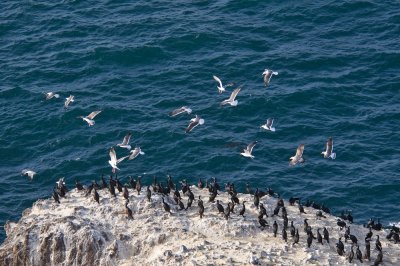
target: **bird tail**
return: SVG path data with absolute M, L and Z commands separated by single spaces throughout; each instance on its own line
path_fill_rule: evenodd
M 330 157 L 330 158 L 335 159 L 336 157 L 336 153 L 332 153 Z
M 56 98 L 59 98 L 61 96 L 58 94 L 54 94 L 55 99 Z
M 199 122 L 200 125 L 203 125 L 205 121 L 203 120 L 205 119 L 200 119 Z
M 273 75 L 278 75 L 278 72 L 272 72 Z
M 140 150 L 139 154 L 144 155 L 145 155 L 145 153 L 141 151 Z
M 274 127 L 270 127 L 270 130 L 273 132 L 275 132 L 275 128 Z

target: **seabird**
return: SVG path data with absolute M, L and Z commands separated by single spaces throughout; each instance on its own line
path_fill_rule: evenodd
M 117 160 L 116 153 L 113 147 L 111 147 L 109 151 L 110 160 L 107 162 L 111 165 L 112 169 L 112 172 L 115 173 L 117 168 L 117 170 L 121 170 L 117 167 L 117 164 L 121 162 L 125 159 L 129 157 L 130 156 L 125 156 L 118 159 Z
M 242 208 L 239 213 L 239 215 L 243 216 L 244 218 L 245 208 L 245 202 L 247 201 L 243 201 L 242 204 L 243 207 Z
M 273 227 L 273 231 L 274 237 L 276 237 L 278 228 L 277 222 L 275 221 L 274 220 Z
M 225 88 L 222 83 L 222 82 L 217 76 L 213 75 L 214 80 L 218 82 L 219 84 L 219 86 L 217 86 L 218 90 L 219 93 L 222 94 L 220 93 L 225 92 Z M 230 83 L 231 84 L 227 84 L 226 87 L 234 85 Z
M 77 117 L 80 118 L 87 122 L 89 126 L 93 126 L 95 123 L 95 121 L 93 120 L 98 114 L 102 112 L 102 111 L 98 110 L 100 111 L 94 111 L 92 112 L 88 115 L 84 117 L 85 116 L 81 116 Z
M 60 95 L 53 92 L 47 92 L 46 95 L 46 100 L 49 100 L 53 98 L 53 97 L 55 98 L 59 98 L 60 96 Z
M 295 228 L 293 224 L 293 221 L 291 221 L 290 230 L 291 237 L 294 237 L 295 235 Z
M 183 107 L 174 110 L 169 113 L 169 116 L 173 117 L 185 112 L 188 114 L 191 114 L 192 110 L 192 109 L 186 106 L 181 106 Z
M 32 180 L 35 174 L 36 175 L 37 173 L 35 171 L 27 169 L 24 169 L 21 171 L 21 175 L 29 177 L 30 180 Z
M 295 233 L 294 240 L 294 244 L 297 244 L 299 241 L 299 235 L 298 230 L 297 228 Z
M 70 103 L 73 102 L 74 102 L 74 97 L 75 96 L 71 95 L 67 98 L 66 99 L 66 100 L 64 104 L 64 108 L 67 109 Z
M 322 238 L 323 240 L 322 236 L 319 231 L 320 230 L 318 227 L 317 232 L 317 242 L 323 245 Z
M 53 197 L 56 203 L 60 203 L 58 194 L 54 188 L 53 193 Z
M 244 151 L 240 154 L 243 155 L 245 157 L 249 157 L 253 159 L 255 157 L 251 154 L 254 147 L 257 143 L 257 141 L 255 141 L 251 143 L 243 150 Z
M 125 148 L 129 150 L 131 150 L 131 145 L 129 145 L 130 137 L 131 139 L 132 133 L 130 132 L 128 132 L 127 135 L 126 134 L 122 142 L 116 145 L 122 148 Z
M 354 253 L 353 248 L 355 246 L 351 246 L 351 249 L 348 255 L 348 259 L 349 263 L 351 263 L 354 257 Z
M 133 219 L 132 211 L 128 206 L 129 201 L 128 199 L 125 203 L 125 207 L 128 220 L 129 219 Z
M 131 155 L 127 156 L 129 157 L 128 160 L 130 160 L 135 159 L 140 153 L 140 155 L 144 155 L 145 153 L 141 151 L 141 148 L 140 147 L 136 147 L 135 149 L 130 151 Z
M 337 244 L 336 242 L 336 246 L 338 255 L 342 256 L 344 253 L 344 245 L 342 241 L 341 242 L 341 238 L 340 236 Z
M 298 147 L 294 156 L 290 157 L 290 161 L 289 165 L 295 165 L 299 162 L 300 163 L 304 163 L 305 159 L 304 161 L 303 155 L 304 149 L 304 144 L 300 144 Z
M 93 196 L 95 200 L 98 204 L 100 204 L 99 199 L 99 195 L 96 189 L 94 189 L 94 195 Z
M 78 191 L 85 189 L 84 188 L 81 183 L 77 180 L 75 180 L 76 188 Z
M 358 260 L 362 263 L 363 263 L 362 258 L 362 254 L 360 250 L 358 245 L 357 244 L 356 256 Z
M 146 196 L 149 202 L 150 200 L 151 202 L 151 191 L 149 186 L 147 186 L 147 191 L 146 189 L 147 194 L 146 192 Z
M 267 69 L 266 68 L 262 74 L 263 78 L 264 78 L 264 82 L 265 86 L 268 86 L 271 78 L 273 74 L 274 75 L 278 75 L 278 72 L 275 72 L 271 70 Z
M 64 177 L 61 178 L 56 182 L 57 186 L 57 188 L 61 189 L 65 184 Z
M 185 131 L 187 133 L 191 132 L 195 127 L 199 125 L 203 125 L 204 123 L 204 119 L 203 119 L 197 115 L 196 114 L 195 118 L 193 118 L 191 119 L 189 124 Z
M 326 240 L 329 245 L 329 233 L 325 227 L 324 226 L 323 235 L 324 239 Z
M 227 99 L 221 102 L 221 105 L 231 104 L 229 105 L 233 106 L 237 106 L 238 102 L 239 101 L 235 100 L 236 97 L 239 92 L 240 92 L 241 88 L 238 88 L 236 89 L 232 92 L 230 97 Z
M 268 118 L 265 124 L 260 126 L 260 127 L 270 131 L 275 132 L 275 128 L 273 127 L 272 127 L 274 120 L 273 118 Z
M 320 153 L 324 155 L 324 158 L 328 158 L 335 159 L 336 157 L 336 153 L 333 153 L 333 141 L 331 136 L 330 138 L 328 138 L 326 145 L 326 150 Z
M 170 207 L 169 204 L 167 204 L 164 200 L 164 198 L 162 198 L 162 201 L 164 209 L 166 212 L 171 213 L 170 211 Z

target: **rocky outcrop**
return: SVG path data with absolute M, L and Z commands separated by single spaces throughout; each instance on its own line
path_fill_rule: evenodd
M 307 214 L 299 214 L 298 208 L 285 203 L 289 221 L 293 221 L 300 234 L 300 243 L 294 246 L 288 230 L 289 238 L 286 243 L 279 234 L 282 230 L 283 218 L 271 215 L 278 199 L 266 196 L 261 199 L 270 216 L 265 218 L 270 226 L 276 219 L 279 227 L 278 236 L 274 239 L 271 226 L 261 229 L 257 219 L 258 209 L 252 206 L 252 195 L 238 194 L 240 201 L 247 200 L 245 217 L 237 215 L 242 206 L 235 206 L 235 211 L 228 220 L 218 213 L 215 203 L 209 203 L 207 190 L 200 190 L 193 187 L 193 192 L 197 199 L 200 194 L 204 201 L 205 210 L 203 219 L 199 219 L 197 201 L 187 211 L 180 210 L 171 198 L 165 197 L 172 209 L 171 214 L 164 212 L 160 195 L 153 195 L 152 201 L 148 201 L 143 193 L 139 194 L 129 189 L 130 194 L 128 207 L 133 211 L 133 219 L 129 219 L 125 212 L 125 200 L 120 192 L 114 199 L 107 190 L 100 191 L 100 204 L 94 201 L 91 195 L 86 197 L 84 192 L 73 190 L 57 204 L 51 199 L 37 201 L 31 208 L 26 210 L 18 223 L 8 222 L 5 226 L 7 237 L 0 249 L 0 265 L 160 265 L 202 265 L 206 264 L 223 265 L 267 265 L 274 264 L 297 265 L 327 265 L 332 264 L 343 265 L 347 262 L 345 256 L 340 256 L 336 253 L 335 244 L 344 233 L 336 226 L 336 217 L 328 215 L 326 218 L 316 219 L 315 210 L 305 207 Z M 386 240 L 387 231 L 374 231 L 373 242 L 376 235 L 380 235 L 384 253 L 383 262 L 387 265 L 399 265 L 400 251 L 398 244 Z M 327 228 L 331 236 L 330 243 L 319 244 L 315 241 L 307 249 L 306 236 L 303 230 L 303 221 L 306 217 L 316 236 L 316 228 Z M 351 231 L 359 240 L 360 249 L 364 252 L 364 238 L 368 230 L 359 225 L 351 224 Z M 231 196 L 222 192 L 217 197 L 225 207 Z M 372 247 L 371 254 L 371 265 L 378 254 Z M 350 250 L 351 243 L 345 243 L 345 251 Z

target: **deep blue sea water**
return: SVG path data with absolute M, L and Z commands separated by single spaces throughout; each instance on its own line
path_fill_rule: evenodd
M 364 223 L 371 217 L 380 218 L 384 224 L 400 221 L 399 193 L 400 189 L 400 38 L 400 4 L 396 1 L 114 1 L 31 1 L 7 0 L 0 2 L 0 224 L 20 219 L 22 211 L 39 198 L 50 197 L 55 182 L 63 175 L 71 188 L 76 178 L 87 184 L 101 175 L 110 173 L 108 149 L 119 142 L 128 131 L 133 132 L 132 143 L 141 147 L 145 155 L 120 164 L 119 176 L 124 180 L 130 175 L 144 175 L 144 183 L 151 183 L 153 175 L 163 180 L 168 173 L 176 180 L 185 178 L 192 182 L 214 176 L 222 183 L 233 181 L 240 190 L 247 181 L 254 187 L 271 187 L 285 198 L 296 196 L 327 204 L 336 214 L 345 209 L 351 209 L 356 222 Z M 219 96 L 213 75 L 242 87 L 238 107 L 222 107 L 218 104 L 229 96 L 229 92 Z M 184 131 L 192 115 L 169 117 L 167 112 L 186 104 L 205 119 L 205 124 L 196 128 L 188 135 Z M 294 167 L 288 167 L 288 160 L 301 142 L 305 144 L 305 164 Z M 321 153 L 329 136 L 333 137 L 337 160 L 322 159 Z M 98 109 L 103 111 L 96 119 L 96 125 L 91 127 L 76 117 Z M 254 140 L 259 141 L 253 152 L 254 160 L 240 156 L 241 149 Z M 261 74 L 266 67 L 279 72 L 265 89 Z M 262 131 L 259 127 L 269 117 L 275 117 L 276 133 Z M 39 174 L 30 182 L 19 174 L 23 168 L 35 169 Z M 60 92 L 62 98 L 45 101 L 43 93 L 50 91 Z M 66 112 L 63 108 L 64 99 L 71 94 L 75 96 L 75 101 Z M 0 242 L 5 239 L 5 231 L 0 227 Z M 117 148 L 118 158 L 128 151 Z

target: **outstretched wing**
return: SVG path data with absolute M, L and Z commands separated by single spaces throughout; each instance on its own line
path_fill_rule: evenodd
M 182 106 L 181 108 L 176 109 L 169 113 L 170 116 L 172 117 L 184 112 L 185 112 L 185 110 Z
M 257 143 L 257 141 L 255 141 L 251 143 L 247 146 L 246 150 L 247 149 L 248 150 L 250 154 L 251 154 L 254 147 Z
M 190 122 L 190 123 L 186 129 L 185 132 L 187 133 L 191 132 L 193 128 L 197 126 L 199 123 L 199 119 L 194 119 L 194 120 Z
M 296 151 L 296 155 L 294 155 L 298 158 L 301 158 L 303 154 L 304 148 L 304 144 L 300 144 L 297 149 Z
M 117 162 L 116 153 L 113 147 L 111 148 L 110 149 L 109 154 L 111 162 Z
M 240 92 L 241 88 L 238 88 L 236 89 L 232 92 L 230 97 L 229 100 L 230 101 L 234 101 L 238 93 Z
M 273 118 L 268 118 L 266 123 L 267 127 L 270 127 L 268 128 L 272 127 L 274 120 Z
M 129 132 L 128 133 L 124 138 L 122 144 L 123 145 L 128 145 L 132 134 L 133 133 Z
M 100 113 L 102 112 L 100 111 L 94 111 L 90 113 L 87 117 L 87 118 L 92 120 Z
M 218 82 L 220 87 L 222 87 L 222 82 L 217 76 L 213 75 L 214 80 Z
M 328 138 L 326 145 L 326 150 L 327 154 L 331 154 L 333 150 L 333 141 L 331 136 L 330 138 Z

